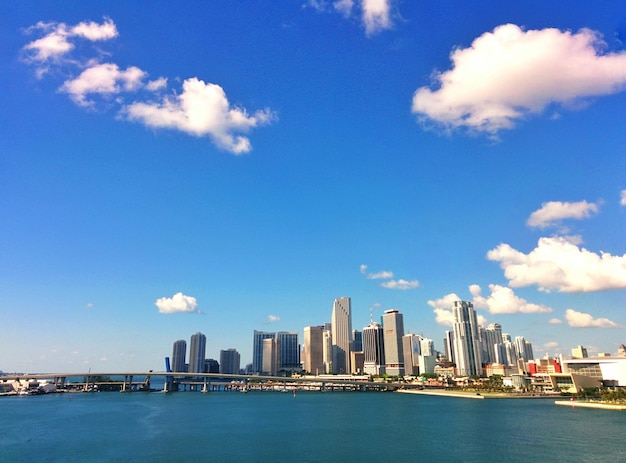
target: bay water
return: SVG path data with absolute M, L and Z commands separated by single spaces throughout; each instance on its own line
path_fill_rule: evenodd
M 72 393 L 19 397 L 0 397 L 0 461 L 77 462 L 135 461 L 140 462 L 196 461 L 299 462 L 442 461 L 451 462 L 591 462 L 626 461 L 626 412 L 558 407 L 550 399 L 494 399 L 478 400 L 382 392 L 308 392 L 288 393 L 255 391 L 248 393 L 215 391 L 203 394 L 199 392 L 153 393 Z

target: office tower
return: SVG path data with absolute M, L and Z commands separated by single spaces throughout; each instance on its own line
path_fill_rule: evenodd
M 186 340 L 176 340 L 173 345 L 172 366 L 172 371 L 177 372 L 186 372 Z
M 504 365 L 508 365 L 507 354 L 504 343 L 501 342 L 494 345 L 495 356 L 494 359 L 495 362 Z
M 189 359 L 189 364 L 188 371 L 191 373 L 204 373 L 205 361 L 206 338 L 204 334 L 198 332 L 191 336 Z
M 268 374 L 276 377 L 280 363 L 280 351 L 279 340 L 275 338 L 264 338 L 262 341 L 262 373 Z
M 263 339 L 271 339 L 275 338 L 275 333 L 271 332 L 266 332 L 254 330 L 253 341 L 253 358 L 252 367 L 254 373 L 259 373 L 263 371 Z
M 391 376 L 399 376 L 404 375 L 404 362 L 402 344 L 402 336 L 404 336 L 403 317 L 401 313 L 395 309 L 390 309 L 385 311 L 382 317 L 384 336 L 384 347 L 385 351 L 386 373 Z
M 497 323 L 492 323 L 487 326 L 483 333 L 484 334 L 483 343 L 483 350 L 485 353 L 484 363 L 492 363 L 497 362 L 496 358 L 495 345 L 503 343 L 502 336 L 502 332 L 501 325 Z
M 506 354 L 506 365 L 515 365 L 517 364 L 518 354 L 514 343 L 510 341 L 507 341 L 503 343 Z
M 352 343 L 351 306 L 351 299 L 347 297 L 342 297 L 334 300 L 331 320 L 332 334 L 332 372 L 343 374 L 350 373 L 350 347 Z
M 508 333 L 502 333 L 502 341 L 503 343 L 508 342 L 512 342 L 512 339 L 510 334 Z
M 371 322 L 367 327 L 363 328 L 363 341 L 364 363 L 364 373 L 372 375 L 380 375 L 385 373 L 385 357 L 383 333 L 383 329 L 381 325 L 375 322 Z
M 364 370 L 364 355 L 363 351 L 351 352 L 351 360 L 352 374 L 363 374 Z
M 323 353 L 324 373 L 330 373 L 333 371 L 332 362 L 332 354 L 333 350 L 332 341 L 332 332 L 330 324 L 327 324 L 323 332 Z
M 225 350 L 220 350 L 219 373 L 226 374 L 239 374 L 240 368 L 240 355 L 235 348 L 230 348 Z
M 219 373 L 220 369 L 220 366 L 217 360 L 213 359 L 206 359 L 204 363 L 204 373 Z
M 353 342 L 351 350 L 355 352 L 360 352 L 363 350 L 362 339 L 362 332 L 357 330 L 353 330 L 352 332 L 352 336 Z
M 422 338 L 420 342 L 420 350 L 421 352 L 418 358 L 419 362 L 419 368 L 420 374 L 425 373 L 434 373 L 434 369 L 436 365 L 436 352 L 434 348 L 434 340 L 426 338 Z
M 453 350 L 458 376 L 481 376 L 483 372 L 481 356 L 482 352 L 482 348 L 479 335 L 476 313 L 471 302 L 463 301 L 455 301 L 453 310 L 454 318 L 453 329 L 454 327 Z
M 578 345 L 578 346 L 574 348 L 571 350 L 572 356 L 572 357 L 581 359 L 584 358 L 588 358 L 588 356 L 587 349 L 581 345 Z
M 416 376 L 421 374 L 419 367 L 419 357 L 421 353 L 421 343 L 422 337 L 415 334 L 408 334 L 402 337 L 403 345 L 403 349 L 405 373 L 407 375 L 412 375 Z
M 279 342 L 278 345 L 280 350 L 278 371 L 288 372 L 301 371 L 300 354 L 300 346 L 298 340 L 298 332 L 276 332 L 276 338 Z
M 304 328 L 304 337 L 302 355 L 303 359 L 303 367 L 306 372 L 317 375 L 325 372 L 324 367 L 324 355 L 323 340 L 324 326 L 320 325 L 321 326 L 308 326 Z
M 530 341 L 526 340 L 525 343 L 525 349 L 526 355 L 529 360 L 533 360 L 534 358 L 533 350 L 532 348 L 532 344 Z
M 517 357 L 522 359 L 526 362 L 533 359 L 532 344 L 528 341 L 522 336 L 517 336 L 515 339 L 515 345 L 517 353 Z
M 454 353 L 454 346 L 453 342 L 454 336 L 452 331 L 445 331 L 444 343 L 444 347 L 445 355 L 448 361 L 455 364 Z

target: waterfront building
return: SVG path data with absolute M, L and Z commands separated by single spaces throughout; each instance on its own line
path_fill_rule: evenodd
M 490 323 L 487 327 L 483 332 L 483 351 L 485 355 L 483 359 L 483 363 L 488 363 L 499 362 L 496 358 L 496 344 L 502 344 L 502 329 L 500 324 L 496 323 Z
M 522 359 L 526 362 L 533 359 L 532 346 L 530 342 L 526 340 L 523 336 L 517 336 L 515 339 L 515 345 L 517 353 L 518 358 Z
M 253 354 L 252 369 L 254 373 L 259 373 L 263 371 L 263 340 L 275 338 L 275 332 L 266 332 L 254 330 L 253 339 Z
M 507 352 L 504 343 L 500 342 L 500 343 L 494 345 L 495 354 L 495 358 L 493 362 L 490 363 L 496 363 L 504 365 L 508 365 Z
M 219 373 L 220 371 L 220 366 L 218 361 L 214 359 L 206 359 L 204 363 L 204 368 L 203 372 L 206 373 Z
M 516 365 L 517 363 L 518 354 L 514 343 L 510 341 L 503 342 L 506 355 L 506 364 L 509 365 Z
M 579 359 L 587 358 L 588 356 L 587 349 L 581 345 L 578 345 L 578 346 L 574 348 L 571 350 L 572 356 L 573 357 Z
M 402 339 L 404 335 L 403 316 L 397 309 L 389 309 L 384 312 L 382 319 L 384 336 L 385 360 L 386 365 L 385 370 L 388 375 L 395 376 L 400 376 L 404 375 L 404 361 Z
M 270 338 L 264 338 L 262 342 L 262 367 L 261 372 L 272 376 L 277 376 L 280 363 L 280 349 L 279 340 L 274 337 Z
M 421 353 L 421 347 L 420 343 L 423 338 L 421 336 L 414 334 L 407 334 L 402 337 L 405 374 L 417 376 L 421 374 L 419 367 L 419 357 Z
M 333 371 L 332 362 L 332 354 L 333 350 L 332 341 L 332 333 L 331 324 L 329 323 L 325 325 L 323 333 L 323 361 L 324 367 L 323 371 L 325 374 L 329 374 Z
M 383 328 L 379 323 L 371 322 L 367 327 L 363 328 L 364 373 L 371 375 L 381 375 L 385 373 L 385 357 L 383 333 Z
M 323 345 L 324 325 L 318 326 L 308 326 L 304 328 L 304 337 L 302 355 L 303 367 L 305 371 L 315 375 L 325 372 L 324 365 L 324 343 Z
M 444 344 L 444 350 L 446 358 L 450 363 L 455 363 L 454 355 L 453 332 L 451 331 L 445 331 Z
M 240 355 L 235 348 L 230 348 L 225 350 L 220 350 L 219 373 L 226 374 L 239 374 L 240 370 Z
M 298 332 L 277 332 L 276 337 L 280 351 L 279 356 L 279 360 L 278 371 L 288 373 L 296 371 L 300 372 L 302 369 L 300 358 L 300 346 L 298 340 Z
M 342 374 L 351 372 L 350 363 L 350 347 L 352 343 L 351 303 L 350 297 L 342 297 L 334 300 L 331 320 L 332 336 L 332 372 Z
M 476 313 L 471 302 L 463 301 L 455 301 L 453 310 L 454 318 L 453 329 L 454 327 L 453 348 L 455 361 L 457 369 L 458 376 L 481 376 L 483 372 L 482 367 L 482 348 L 479 336 L 478 326 Z
M 420 342 L 420 350 L 421 352 L 418 358 L 419 364 L 419 368 L 420 374 L 425 373 L 434 373 L 434 370 L 436 363 L 437 358 L 435 349 L 434 348 L 434 340 L 426 338 L 422 338 Z
M 189 359 L 189 364 L 188 371 L 191 373 L 203 373 L 205 365 L 206 336 L 200 332 L 198 332 L 191 336 Z
M 186 347 L 187 345 L 185 340 L 176 340 L 173 345 L 172 364 L 171 369 L 175 372 L 187 372 L 186 363 Z
M 363 374 L 364 370 L 364 351 L 355 352 L 354 350 L 351 354 L 351 358 L 352 374 L 359 375 Z
M 352 345 L 351 350 L 355 352 L 359 352 L 363 350 L 362 337 L 362 332 L 357 330 L 353 330 L 352 335 L 353 342 Z

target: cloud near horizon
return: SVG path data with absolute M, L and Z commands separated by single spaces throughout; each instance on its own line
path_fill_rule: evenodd
M 388 280 L 380 283 L 379 286 L 389 289 L 400 290 L 407 290 L 414 289 L 419 287 L 419 280 L 392 279 L 395 274 L 391 271 L 382 271 L 374 273 L 367 273 L 368 267 L 366 264 L 361 264 L 360 268 L 360 272 L 365 275 L 367 279 L 371 279 L 375 280 L 379 279 Z
M 199 313 L 197 306 L 197 300 L 193 297 L 184 295 L 182 292 L 178 292 L 170 298 L 164 297 L 158 299 L 154 302 L 160 313 L 168 314 L 177 313 Z
M 595 318 L 590 314 L 576 311 L 572 309 L 567 309 L 565 313 L 565 317 L 570 327 L 581 328 L 620 328 L 622 326 L 606 318 Z
M 517 121 L 539 113 L 552 104 L 569 107 L 585 99 L 621 92 L 626 86 L 626 51 L 603 53 L 607 46 L 598 32 L 583 28 L 577 33 L 550 28 L 527 31 L 514 24 L 504 24 L 477 37 L 468 48 L 455 48 L 450 55 L 452 66 L 450 70 L 434 73 L 434 90 L 426 86 L 418 88 L 413 97 L 412 110 L 419 120 L 439 124 L 447 129 L 462 128 L 495 136 L 501 129 L 511 129 Z
M 566 237 L 553 236 L 540 238 L 536 248 L 526 254 L 515 249 L 507 244 L 501 244 L 487 253 L 487 259 L 499 263 L 511 287 L 523 287 L 536 285 L 540 291 L 549 292 L 553 290 L 566 293 L 587 292 L 620 289 L 626 289 L 626 254 L 622 256 L 615 256 L 602 251 L 598 254 L 581 247 L 577 243 Z
M 574 219 L 579 220 L 586 219 L 599 212 L 599 205 L 595 203 L 590 203 L 584 200 L 577 202 L 569 202 L 553 201 L 542 203 L 542 207 L 531 214 L 527 221 L 527 225 L 534 228 L 539 228 L 543 229 L 557 225 L 559 221 L 566 219 Z
M 73 40 L 81 38 L 92 42 L 111 39 L 118 36 L 117 28 L 111 19 L 105 18 L 103 23 L 82 22 L 74 26 L 69 26 L 63 23 L 39 23 L 27 29 L 26 33 L 40 32 L 46 34 L 42 38 L 32 41 L 23 47 L 24 61 L 35 66 L 38 79 L 47 74 L 51 66 L 63 66 L 64 73 L 75 74 L 72 78 L 67 79 L 59 89 L 59 93 L 65 93 L 78 105 L 85 108 L 93 108 L 97 102 L 96 97 L 105 98 L 108 103 L 118 107 L 118 115 L 127 120 L 141 123 L 148 128 L 157 129 L 162 128 L 175 130 L 198 137 L 206 136 L 219 148 L 237 155 L 249 152 L 252 148 L 250 140 L 245 134 L 253 128 L 271 123 L 277 119 L 276 114 L 268 108 L 250 114 L 243 108 L 231 106 L 224 90 L 220 85 L 205 82 L 195 76 L 184 80 L 181 93 L 170 96 L 160 95 L 167 87 L 167 78 L 160 77 L 144 83 L 149 73 L 135 66 L 129 66 L 124 70 L 112 62 L 101 63 L 98 56 L 82 62 L 71 57 L 70 53 L 74 48 Z M 141 90 L 150 95 L 135 95 L 135 101 L 127 103 L 120 98 L 121 93 Z M 94 50 L 95 55 L 103 55 L 102 51 Z

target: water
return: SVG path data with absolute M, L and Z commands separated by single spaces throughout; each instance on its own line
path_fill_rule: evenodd
M 539 461 L 563 462 L 626 461 L 626 447 L 623 443 L 626 427 L 626 412 L 580 409 L 554 406 L 553 400 L 494 399 L 480 400 L 374 392 L 299 392 L 295 397 L 290 393 L 254 391 L 247 394 L 232 392 L 127 393 L 55 394 L 40 396 L 0 398 L 0 461 L 137 461 L 154 462 L 177 461 L 237 461 L 360 462 L 379 461 L 516 462 Z

